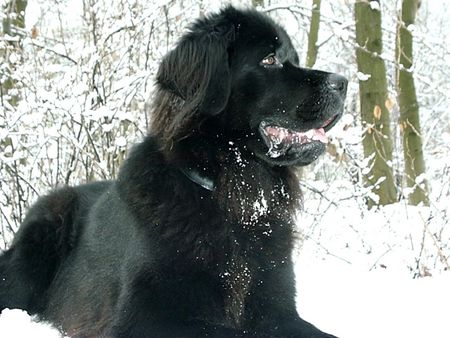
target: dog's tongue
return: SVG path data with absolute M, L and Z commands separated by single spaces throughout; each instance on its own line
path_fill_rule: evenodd
M 320 128 L 318 129 L 312 129 L 312 130 L 314 133 L 312 137 L 310 138 L 313 140 L 317 140 L 323 143 L 328 143 L 328 138 L 325 132 L 324 128 Z

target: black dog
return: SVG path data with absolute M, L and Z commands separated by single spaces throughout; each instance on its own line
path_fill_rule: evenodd
M 312 163 L 325 149 L 326 133 L 341 116 L 347 81 L 338 75 L 298 67 L 298 57 L 286 32 L 269 18 L 259 12 L 228 7 L 219 13 L 197 20 L 170 53 L 163 59 L 157 76 L 158 88 L 154 99 L 152 127 L 147 138 L 134 148 L 122 167 L 117 181 L 62 188 L 42 198 L 31 208 L 10 249 L 0 257 L 0 308 L 21 308 L 55 324 L 70 336 L 79 337 L 330 337 L 299 317 L 296 310 L 294 273 L 291 252 L 293 244 L 293 216 L 301 196 L 291 167 Z

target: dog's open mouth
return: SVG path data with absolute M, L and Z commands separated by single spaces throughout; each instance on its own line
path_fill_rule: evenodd
M 264 141 L 269 149 L 266 155 L 272 158 L 276 158 L 287 154 L 291 148 L 295 148 L 297 149 L 318 142 L 324 144 L 328 143 L 328 138 L 325 132 L 333 126 L 338 118 L 337 115 L 325 121 L 318 129 L 312 129 L 302 132 L 297 131 L 272 124 L 263 121 L 260 125 L 260 132 Z

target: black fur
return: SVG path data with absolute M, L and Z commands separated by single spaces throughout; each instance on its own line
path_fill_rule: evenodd
M 75 337 L 332 337 L 298 317 L 295 301 L 295 281 L 291 256 L 293 241 L 294 214 L 300 203 L 300 191 L 291 167 L 310 163 L 325 149 L 320 141 L 286 146 L 285 152 L 273 157 L 268 152 L 271 141 L 264 138 L 262 128 L 267 124 L 299 131 L 330 127 L 341 115 L 346 79 L 323 72 L 299 68 L 297 55 L 286 32 L 269 18 L 258 12 L 227 7 L 219 13 L 197 20 L 174 49 L 163 59 L 157 76 L 158 88 L 154 98 L 151 129 L 147 138 L 133 149 L 122 167 L 117 181 L 96 183 L 59 189 L 40 199 L 30 210 L 9 250 L 0 257 L 0 308 L 21 308 L 52 322 L 69 335 Z M 214 183 L 213 191 L 203 188 L 189 173 Z M 274 52 L 279 62 L 272 66 L 260 61 Z

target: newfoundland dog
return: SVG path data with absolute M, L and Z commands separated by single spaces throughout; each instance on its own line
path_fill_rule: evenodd
M 151 113 L 152 121 L 148 136 L 132 150 L 123 165 L 116 181 L 61 188 L 39 199 L 29 211 L 10 248 L 0 258 L 0 308 L 21 308 L 53 324 L 72 337 L 332 337 L 300 318 L 296 310 L 295 283 L 291 253 L 293 247 L 294 215 L 300 200 L 299 184 L 294 174 L 295 167 L 309 164 L 325 151 L 326 133 L 342 115 L 347 80 L 339 75 L 299 67 L 299 58 L 285 30 L 265 15 L 256 11 L 227 7 L 219 12 L 196 20 L 173 49 L 163 58 L 157 76 L 157 85 Z

